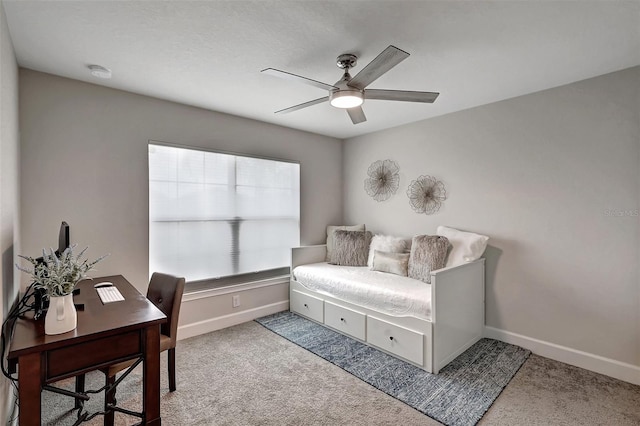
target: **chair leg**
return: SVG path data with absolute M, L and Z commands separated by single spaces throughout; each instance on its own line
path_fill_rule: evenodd
M 176 390 L 175 366 L 175 348 L 168 349 L 168 365 L 169 387 L 171 393 Z
M 106 413 L 104 416 L 104 426 L 114 426 L 114 414 L 115 414 L 113 410 L 108 409 L 108 404 L 115 405 L 115 399 L 116 387 L 110 391 L 105 391 L 105 397 L 104 410 Z M 108 386 L 112 386 L 116 379 L 115 375 L 110 377 L 105 373 L 105 384 Z
M 78 393 L 84 393 L 85 389 L 85 374 L 82 374 L 75 377 L 75 392 Z M 83 404 L 82 401 L 76 398 L 75 401 L 75 408 L 80 409 L 78 408 L 82 408 Z

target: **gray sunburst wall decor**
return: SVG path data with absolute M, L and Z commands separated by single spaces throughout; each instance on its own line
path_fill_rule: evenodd
M 364 182 L 365 192 L 374 199 L 379 202 L 389 199 L 392 195 L 396 193 L 399 186 L 399 167 L 395 161 L 388 159 L 386 160 L 380 160 L 376 161 L 370 165 L 367 172 L 368 176 Z
M 443 183 L 431 176 L 425 176 L 423 175 L 412 181 L 407 190 L 407 194 L 411 206 L 414 211 L 418 213 L 430 215 L 436 212 L 440 209 L 442 203 L 447 197 L 446 191 Z

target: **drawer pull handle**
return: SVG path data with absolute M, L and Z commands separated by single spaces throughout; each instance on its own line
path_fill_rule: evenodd
M 391 336 L 388 338 L 392 341 L 395 339 L 393 338 L 395 337 Z
M 340 321 L 343 322 L 345 321 L 344 318 L 340 318 Z
M 304 306 L 306 308 L 308 308 L 308 304 L 305 303 Z

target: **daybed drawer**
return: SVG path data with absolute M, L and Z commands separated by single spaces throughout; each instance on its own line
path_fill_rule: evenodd
M 424 361 L 423 355 L 424 335 L 415 331 L 410 330 L 370 316 L 367 316 L 367 342 L 378 347 L 415 363 L 419 365 L 423 365 Z
M 337 305 L 327 301 L 324 306 L 325 308 L 325 318 L 324 323 L 329 326 L 344 333 L 364 341 L 365 339 L 365 314 Z
M 323 300 L 300 292 L 295 290 L 291 291 L 290 309 L 293 311 L 319 322 L 323 322 Z

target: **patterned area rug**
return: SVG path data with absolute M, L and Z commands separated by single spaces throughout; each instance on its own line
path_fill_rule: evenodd
M 492 339 L 482 339 L 449 364 L 436 376 L 364 344 L 290 312 L 282 312 L 255 320 L 268 329 L 336 365 L 367 383 L 405 403 L 428 416 L 449 426 L 472 426 L 478 422 L 529 356 L 531 351 Z

